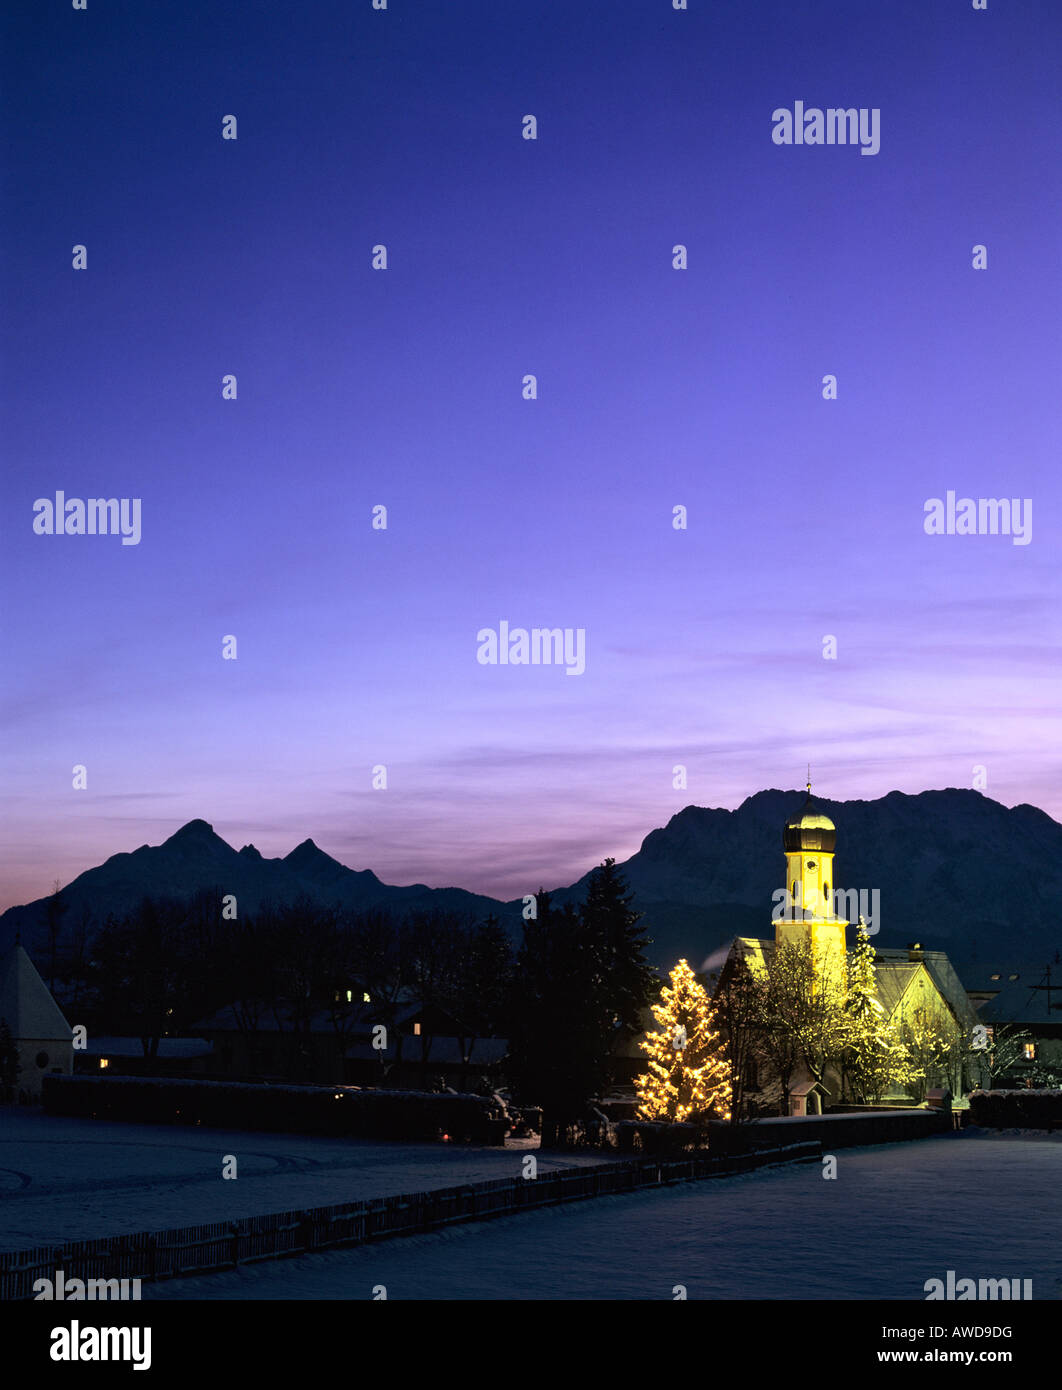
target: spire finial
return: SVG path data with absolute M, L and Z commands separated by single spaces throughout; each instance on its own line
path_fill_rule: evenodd
M 808 765 L 808 771 L 807 790 L 809 797 L 811 793 L 810 765 L 810 762 Z

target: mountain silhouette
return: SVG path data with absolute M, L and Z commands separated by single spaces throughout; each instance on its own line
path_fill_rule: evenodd
M 896 949 L 915 942 L 947 953 L 970 989 L 1004 966 L 1042 969 L 1062 948 L 1058 911 L 1062 893 L 1062 825 L 1027 803 L 1010 809 L 976 791 L 948 788 L 909 795 L 894 791 L 877 800 L 830 801 L 815 794 L 815 802 L 836 824 L 835 888 L 879 890 L 880 920 L 873 944 Z M 669 967 L 682 956 L 698 969 L 737 936 L 773 937 L 772 894 L 786 886 L 781 827 L 804 804 L 806 792 L 771 790 L 751 795 L 734 811 L 688 806 L 646 837 L 639 851 L 621 866 L 654 940 L 653 963 Z M 554 896 L 557 903 L 582 901 L 589 874 Z
M 814 799 L 837 826 L 835 887 L 880 892 L 880 920 L 875 945 L 898 948 L 913 942 L 947 952 L 969 988 L 980 984 L 994 968 L 1042 969 L 1062 948 L 1056 905 L 1062 900 L 1062 826 L 1034 806 L 1006 807 L 973 790 L 945 789 L 910 795 L 894 792 L 874 801 Z M 783 822 L 804 803 L 804 791 L 763 790 L 732 811 L 688 806 L 646 837 L 638 851 L 621 865 L 653 941 L 649 954 L 655 965 L 668 969 L 682 956 L 699 968 L 738 935 L 771 936 L 773 894 L 784 885 Z M 241 912 L 302 897 L 357 911 L 374 908 L 454 911 L 480 919 L 493 912 L 519 940 L 522 900 L 504 902 L 457 888 L 385 885 L 370 869 L 351 870 L 306 839 L 283 858 L 266 859 L 251 844 L 236 851 L 200 818 L 183 826 L 160 845 L 117 854 L 63 888 L 65 929 L 88 913 L 97 922 L 133 909 L 145 895 L 182 898 L 201 888 L 235 894 Z M 19 929 L 32 952 L 46 921 L 47 898 L 6 911 L 0 919 L 0 949 L 7 949 Z M 553 890 L 554 903 L 583 901 L 590 871 L 574 884 Z
M 85 871 L 61 890 L 68 909 L 62 918 L 65 932 L 86 913 L 98 924 L 113 912 L 117 917 L 134 909 L 146 897 L 184 899 L 201 890 L 235 895 L 240 912 L 251 913 L 270 903 L 289 903 L 301 898 L 358 911 L 388 907 L 399 913 L 414 910 L 452 911 L 481 917 L 501 906 L 492 899 L 456 888 L 432 889 L 422 883 L 399 887 L 384 884 L 371 870 L 352 870 L 327 854 L 308 838 L 283 858 L 266 859 L 252 844 L 235 851 L 205 820 L 195 818 L 157 846 L 144 845 L 132 852 L 115 854 L 98 867 Z M 47 922 L 47 897 L 10 909 L 0 917 L 0 947 L 7 948 L 19 930 L 31 952 Z

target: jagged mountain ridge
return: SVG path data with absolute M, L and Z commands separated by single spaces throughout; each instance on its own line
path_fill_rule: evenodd
M 62 890 L 68 909 L 64 916 L 64 929 L 78 920 L 85 907 L 99 923 L 111 912 L 119 915 L 134 908 L 145 896 L 182 899 L 199 890 L 217 889 L 224 894 L 233 894 L 243 912 L 254 912 L 266 904 L 292 902 L 305 895 L 316 902 L 357 910 L 374 908 L 448 910 L 481 916 L 498 907 L 494 900 L 456 888 L 432 889 L 422 883 L 401 887 L 384 884 L 371 870 L 352 870 L 325 853 L 309 838 L 283 858 L 266 859 L 252 844 L 235 851 L 205 820 L 189 821 L 159 846 L 144 845 L 132 852 L 113 855 L 100 866 L 85 871 Z M 10 909 L 0 917 L 0 947 L 7 947 L 18 929 L 30 945 L 46 920 L 47 898 Z
M 899 948 L 914 941 L 945 952 L 971 979 L 1012 962 L 1030 968 L 1051 962 L 1062 946 L 1057 907 L 1062 900 L 1062 826 L 1036 807 L 1024 804 L 1010 809 L 974 790 L 948 789 L 909 795 L 894 791 L 877 800 L 837 802 L 815 795 L 815 802 L 837 825 L 835 887 L 880 890 L 880 922 L 875 944 Z M 771 789 L 755 793 L 733 812 L 689 806 L 671 818 L 667 826 L 651 832 L 623 869 L 654 937 L 653 959 L 664 965 L 684 955 L 696 967 L 737 935 L 772 936 L 772 894 L 786 885 L 781 827 L 803 803 L 806 793 Z M 557 902 L 582 899 L 588 875 L 556 895 Z
M 895 792 L 873 801 L 815 799 L 837 825 L 836 886 L 880 891 L 881 919 L 877 945 L 902 947 L 912 940 L 947 952 L 971 985 L 990 969 L 1014 963 L 1029 967 L 1051 962 L 1062 944 L 1056 913 L 1062 894 L 1062 826 L 1031 805 L 1008 808 L 973 790 L 949 789 L 909 795 Z M 783 885 L 782 825 L 804 800 L 805 792 L 770 790 L 755 793 L 733 811 L 688 806 L 648 836 L 622 867 L 653 937 L 652 960 L 668 968 L 682 955 L 698 966 L 736 935 L 770 936 L 772 894 Z M 519 936 L 521 900 L 506 903 L 460 889 L 386 885 L 370 870 L 350 870 L 307 839 L 282 859 L 266 859 L 251 845 L 235 851 L 204 821 L 195 819 L 160 845 L 113 856 L 63 889 L 70 908 L 64 924 L 75 922 L 86 905 L 97 919 L 132 908 L 144 894 L 181 897 L 197 888 L 218 887 L 250 911 L 268 901 L 290 901 L 301 895 L 357 910 L 375 907 L 453 910 L 481 918 L 492 912 Z M 31 945 L 44 921 L 46 898 L 0 916 L 0 948 L 10 944 L 18 927 Z M 574 884 L 554 891 L 555 902 L 582 901 L 588 874 Z

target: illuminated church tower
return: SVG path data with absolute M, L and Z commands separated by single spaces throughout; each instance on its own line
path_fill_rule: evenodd
M 836 836 L 835 825 L 812 800 L 809 780 L 807 798 L 800 812 L 788 820 L 783 830 L 783 843 L 787 866 L 786 886 L 790 895 L 786 910 L 775 921 L 775 943 L 807 941 L 820 962 L 832 956 L 831 974 L 837 975 L 844 970 L 847 920 L 835 916 L 833 865 Z

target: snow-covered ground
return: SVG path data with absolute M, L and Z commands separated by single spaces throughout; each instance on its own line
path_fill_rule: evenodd
M 672 1299 L 674 1286 L 684 1284 L 690 1298 L 923 1299 L 925 1280 L 956 1270 L 956 1277 L 1032 1279 L 1036 1299 L 1062 1299 L 1062 1136 L 974 1131 L 932 1139 L 837 1152 L 837 1179 L 824 1180 L 816 1163 L 575 1204 L 352 1249 L 246 1266 L 237 1271 L 143 1287 L 144 1299 L 369 1299 L 379 1284 L 397 1299 Z M 0 1249 L 22 1248 L 120 1232 L 180 1226 L 519 1174 L 526 1147 L 479 1149 L 88 1121 L 7 1108 L 0 1112 Z M 538 1154 L 541 1170 L 609 1159 L 609 1155 Z M 229 1153 L 238 1158 L 238 1180 L 221 1179 L 222 1160 Z
M 389 1299 L 673 1299 L 675 1285 L 684 1285 L 690 1299 L 925 1299 L 924 1282 L 955 1269 L 956 1277 L 1031 1279 L 1034 1300 L 1062 1299 L 1062 1144 L 1057 1136 L 1014 1135 L 990 1138 L 978 1132 L 837 1152 L 837 1179 L 825 1180 L 820 1165 L 811 1164 L 677 1186 L 657 1192 L 608 1197 L 355 1248 L 242 1267 L 236 1271 L 142 1287 L 144 1299 L 371 1299 L 382 1284 Z
M 512 1176 L 518 1177 L 527 1144 L 505 1148 L 474 1148 L 436 1144 L 403 1144 L 311 1136 L 133 1124 L 47 1116 L 37 1109 L 0 1108 L 0 1250 L 17 1249 L 113 1234 L 185 1226 Z M 541 1170 L 605 1161 L 611 1156 L 536 1153 Z M 237 1179 L 222 1179 L 224 1156 L 237 1156 Z

